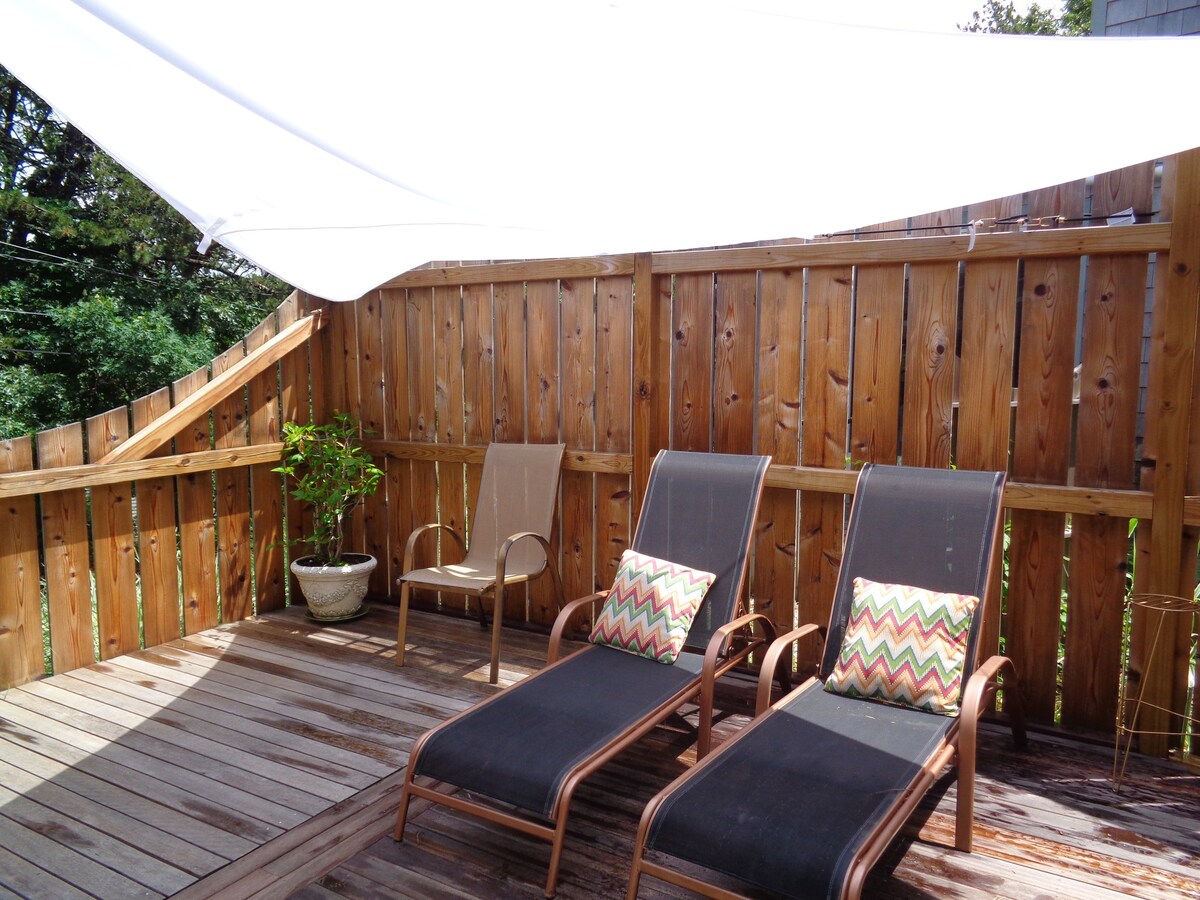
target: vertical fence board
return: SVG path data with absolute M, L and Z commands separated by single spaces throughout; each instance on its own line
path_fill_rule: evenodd
M 746 454 L 754 452 L 755 405 L 754 401 L 757 316 L 757 273 L 721 273 L 716 275 L 714 289 L 715 335 L 715 369 L 713 399 L 713 447 L 717 452 Z
M 1066 484 L 1071 460 L 1072 423 L 1074 416 L 1073 382 L 1080 273 L 1079 258 L 1025 259 L 1012 477 L 1015 481 L 1042 484 Z M 1026 714 L 1032 721 L 1049 724 L 1054 722 L 1058 694 L 1057 673 L 1061 635 L 1060 620 L 1066 551 L 1065 514 L 1031 510 L 1010 511 L 1009 586 L 1005 614 L 1006 654 L 1013 660 L 1020 682 Z M 1084 212 L 1085 184 L 1081 181 L 1030 195 L 1028 215 L 1036 222 L 1040 217 L 1078 217 Z
M 325 336 L 322 332 L 316 341 L 312 339 L 283 358 L 280 363 L 280 428 L 284 422 L 306 423 L 311 421 L 313 405 L 322 405 L 316 398 L 320 391 L 312 391 L 310 382 L 319 384 L 318 380 L 323 374 L 322 360 L 323 356 L 318 344 Z M 291 543 L 305 533 L 303 527 L 305 514 L 301 503 L 291 495 L 291 484 L 283 480 L 285 520 L 284 540 L 287 547 L 284 560 L 291 561 L 304 552 L 301 545 Z M 306 314 L 305 296 L 295 291 L 278 309 L 278 326 L 282 331 Z M 302 603 L 299 587 L 294 575 L 287 572 L 287 596 L 291 602 Z
M 961 468 L 980 470 L 1007 470 L 1012 411 L 1014 345 L 1016 320 L 1018 271 L 1015 261 L 971 263 L 966 267 L 962 325 L 958 426 L 956 438 L 956 463 Z
M 301 421 L 323 422 L 330 411 L 326 393 L 326 386 L 329 379 L 326 373 L 331 364 L 329 346 L 331 342 L 332 324 L 327 324 L 321 333 L 308 341 L 308 362 L 310 370 L 300 401 L 303 406 Z M 298 298 L 298 314 L 318 315 L 327 323 L 333 322 L 332 304 L 302 293 Z
M 676 276 L 672 334 L 674 338 L 671 372 L 671 447 L 676 450 L 711 451 L 712 386 L 714 355 L 714 336 L 713 275 L 704 273 Z
M 0 601 L 0 690 L 26 683 L 40 676 L 44 671 L 38 540 L 39 528 L 35 498 L 31 496 L 8 498 L 0 507 Z M 0 441 L 0 474 L 31 471 L 33 467 L 32 441 L 26 437 Z
M 453 444 L 462 444 L 464 435 L 463 334 L 463 305 L 461 287 L 455 286 L 434 288 L 437 363 L 435 394 L 438 422 L 437 441 Z M 440 522 L 466 537 L 466 499 L 463 463 L 440 462 L 437 467 L 440 508 Z M 443 593 L 442 603 L 464 609 L 465 598 Z M 443 563 L 458 557 L 443 555 Z M 450 545 L 443 541 L 443 550 Z M 449 554 L 458 554 L 455 547 Z
M 496 359 L 494 325 L 493 291 L 491 285 L 473 285 L 463 287 L 464 329 L 464 437 L 467 444 L 473 446 L 486 445 L 495 439 L 497 419 L 495 401 Z M 475 509 L 482 471 L 481 465 L 467 465 L 467 513 Z
M 596 449 L 600 451 L 633 453 L 633 324 L 634 308 L 633 285 L 629 277 L 605 277 L 596 281 L 597 310 L 596 359 L 597 383 L 596 410 Z M 603 474 L 596 477 L 597 527 L 594 589 L 607 589 L 615 578 L 620 557 L 630 542 L 632 505 L 631 476 Z
M 255 613 L 261 613 L 281 608 L 285 605 L 285 580 L 281 542 L 283 535 L 283 488 L 280 475 L 272 472 L 272 464 L 260 464 L 250 468 L 251 494 L 251 510 L 254 550 Z M 251 380 L 247 389 L 249 413 L 249 441 L 253 445 L 280 441 L 279 416 L 279 401 L 282 368 L 273 367 Z M 278 332 L 274 312 L 265 318 L 246 338 L 247 351 L 253 353 Z
M 384 337 L 380 291 L 371 291 L 356 303 L 357 319 L 360 404 L 358 410 L 358 418 L 366 438 L 383 434 L 386 403 L 386 386 L 384 374 Z M 362 510 L 362 536 L 359 545 L 363 551 L 376 559 L 377 564 L 369 579 L 368 590 L 372 595 L 386 595 L 391 582 L 387 507 L 388 499 L 386 478 L 383 478 L 374 494 L 364 499 Z
M 86 496 L 82 489 L 49 492 L 42 495 L 42 534 L 46 584 L 50 619 L 52 664 L 54 672 L 63 672 L 95 662 L 93 635 Z M 43 470 L 82 464 L 84 460 L 82 429 L 78 423 L 40 432 L 37 436 L 38 467 Z
M 495 284 L 493 291 L 496 363 L 495 378 L 495 440 L 501 442 L 520 442 L 525 440 L 526 405 L 525 392 L 525 300 L 523 283 Z
M 675 278 L 668 276 L 656 276 L 649 279 L 649 313 L 652 317 L 653 333 L 649 336 L 650 350 L 649 394 L 651 402 L 651 442 L 647 444 L 648 458 L 644 460 L 642 477 L 635 471 L 634 484 L 634 531 L 641 506 L 641 501 L 648 483 L 649 471 L 658 452 L 663 449 L 677 449 L 673 443 L 672 420 L 677 415 L 673 395 L 673 380 L 676 376 L 675 365 L 677 335 L 672 326 L 676 315 L 677 296 Z M 652 268 L 649 255 L 645 266 Z
M 527 286 L 526 313 L 526 354 L 527 440 L 532 443 L 556 443 L 559 439 L 559 419 L 560 405 L 558 380 L 560 319 L 558 281 L 530 281 Z
M 408 347 L 406 324 L 406 293 L 402 288 L 381 292 L 381 328 L 384 333 L 384 376 L 389 399 L 384 408 L 383 437 L 387 440 L 408 440 L 410 436 L 410 404 L 407 375 Z M 406 460 L 390 458 L 384 462 L 386 486 L 389 547 L 390 592 L 399 593 L 394 581 L 403 571 L 403 549 L 413 528 L 411 464 Z
M 1026 260 L 1021 351 L 1013 474 L 1016 481 L 1053 484 L 1066 482 L 1070 460 L 1073 378 L 1079 270 L 1077 259 Z M 1056 683 L 1060 636 L 1060 609 L 1065 551 L 1064 514 L 1029 510 L 1011 511 L 1010 578 L 1007 606 L 1007 654 L 1015 661 L 1028 713 L 1033 721 L 1053 722 L 1057 697 Z
M 107 659 L 140 649 L 141 643 L 136 577 L 136 560 L 130 484 L 94 486 L 90 491 L 92 516 L 93 558 L 100 658 Z M 89 460 L 99 460 L 129 437 L 128 408 L 122 407 L 87 419 L 85 426 Z
M 851 310 L 852 271 L 850 267 L 828 267 L 809 270 L 806 305 L 800 464 L 836 469 L 846 468 L 852 314 Z M 807 491 L 801 495 L 798 558 L 798 618 L 801 623 L 826 623 L 829 617 L 842 549 L 845 499 L 841 496 Z M 800 665 L 804 667 L 816 661 L 806 655 L 811 648 L 801 648 Z
M 175 482 L 170 477 L 140 480 L 135 486 L 138 542 L 138 557 L 145 645 L 149 647 L 177 639 L 181 636 L 181 614 L 177 549 Z M 132 402 L 133 425 L 135 432 L 143 429 L 170 410 L 170 392 L 166 387 Z M 154 455 L 162 455 L 170 451 L 169 445 L 157 450 Z
M 334 365 L 340 365 L 339 375 L 332 379 L 331 389 L 328 393 L 329 404 L 328 415 L 338 412 L 349 413 L 357 418 L 361 417 L 363 384 L 361 370 L 364 344 L 359 335 L 359 309 L 368 301 L 366 296 L 351 303 L 334 303 L 337 343 L 333 344 Z M 364 552 L 365 546 L 364 506 L 360 504 L 350 515 L 350 522 L 343 525 L 346 534 L 344 548 L 351 552 Z
M 761 274 L 757 441 L 759 453 L 770 454 L 777 465 L 798 465 L 800 443 L 801 325 L 803 317 L 803 272 L 799 270 L 768 270 Z M 792 489 L 766 488 L 762 498 L 754 545 L 755 563 L 752 588 L 756 611 L 767 615 L 781 632 L 793 628 L 795 615 L 798 494 Z
M 217 582 L 214 510 L 213 506 L 214 488 L 212 471 L 201 471 L 176 477 L 180 520 L 179 533 L 182 574 L 184 620 L 185 632 L 190 635 L 217 625 Z M 176 452 L 185 453 L 211 449 L 210 418 L 206 412 L 179 432 L 176 438 Z M 174 401 L 178 404 L 207 383 L 208 372 L 200 369 L 174 383 Z
M 408 383 L 411 424 L 410 440 L 421 443 L 433 443 L 436 439 L 435 377 L 436 373 L 433 296 L 432 288 L 408 290 L 406 312 Z M 437 496 L 436 463 L 414 460 L 411 464 L 413 527 L 437 521 Z M 420 544 L 414 557 L 414 568 L 424 568 L 438 563 L 437 548 L 433 539 L 425 539 Z M 438 604 L 437 592 L 412 590 L 411 603 L 423 608 L 436 608 Z
M 526 421 L 527 415 L 525 359 L 526 347 L 525 310 L 525 287 L 523 283 L 508 283 L 494 285 L 494 308 L 496 363 L 495 378 L 495 440 L 499 442 L 521 442 L 526 440 Z M 514 621 L 527 621 L 528 592 L 524 585 L 520 585 L 506 591 L 504 616 Z
M 597 341 L 595 280 L 587 277 L 561 281 L 561 352 L 562 436 L 568 454 L 574 450 L 593 450 L 596 446 L 596 349 Z M 592 592 L 595 579 L 594 569 L 598 531 L 596 524 L 595 475 L 583 472 L 563 471 L 561 481 L 562 588 L 566 598 L 582 597 Z
M 1091 257 L 1084 296 L 1084 317 L 1077 444 L 1076 483 L 1082 487 L 1133 488 L 1143 316 L 1148 262 L 1145 256 Z M 1128 552 L 1128 520 L 1076 515 L 1072 528 L 1069 605 L 1064 656 L 1062 722 L 1075 728 L 1106 730 L 1114 723 Z M 1092 216 L 1104 216 L 1128 207 L 1147 209 L 1154 170 L 1152 164 L 1097 177 L 1094 186 Z
M 253 566 L 250 537 L 250 477 L 247 469 L 239 467 L 220 470 L 216 473 L 218 520 L 217 527 L 221 621 L 226 622 L 238 621 L 253 614 Z M 216 449 L 233 449 L 246 446 L 248 436 L 245 391 L 238 391 L 214 407 L 214 445 Z M 213 376 L 219 375 L 244 358 L 244 346 L 239 343 L 213 361 Z
M 635 521 L 639 515 L 653 460 L 659 451 L 671 446 L 671 386 L 673 334 L 671 327 L 673 316 L 673 277 L 654 275 L 652 253 L 638 253 L 634 261 L 634 387 L 633 470 L 630 484 L 632 493 L 632 514 Z
M 332 303 L 327 306 L 325 314 L 330 316 L 330 325 L 326 328 L 329 366 L 325 374 L 325 384 L 326 414 L 331 415 L 335 412 L 350 412 L 358 408 L 359 392 L 359 359 L 358 332 L 356 320 L 358 301 L 351 303 Z
M 559 347 L 560 329 L 559 286 L 556 280 L 529 281 L 527 288 L 526 364 L 527 430 L 526 440 L 532 443 L 557 443 L 560 439 L 559 416 L 560 412 Z M 556 598 L 551 579 L 540 578 L 528 586 L 528 620 L 546 626 L 553 624 L 561 598 Z M 556 563 L 561 559 L 560 516 L 554 515 L 550 543 Z
M 905 273 L 903 265 L 859 267 L 856 280 L 854 365 L 852 383 L 851 459 L 853 463 L 871 462 L 895 464 L 899 456 L 899 432 L 901 389 L 902 340 L 904 326 L 904 305 Z
M 903 464 L 945 469 L 951 462 L 952 401 L 958 279 L 958 265 L 953 263 L 923 263 L 911 265 L 904 394 L 904 418 L 901 447 Z
M 958 419 L 955 437 L 956 465 L 962 469 L 1007 471 L 1012 417 L 1013 369 L 1017 301 L 1018 267 L 1016 261 L 983 262 L 966 265 L 961 333 L 961 359 L 958 365 Z M 999 652 L 1001 625 L 1001 582 L 998 571 L 988 591 L 978 652 L 985 658 Z

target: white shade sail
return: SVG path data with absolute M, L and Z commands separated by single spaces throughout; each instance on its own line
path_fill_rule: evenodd
M 523 258 L 685 248 L 818 234 L 1035 189 L 1200 146 L 1195 94 L 1200 68 L 1200 38 L 1058 38 L 922 33 L 827 24 L 748 4 L 660 0 L 377 1 L 214 0 L 201 4 L 137 0 L 0 0 L 0 62 L 181 211 L 205 234 L 292 284 L 329 300 L 348 300 L 429 259 Z

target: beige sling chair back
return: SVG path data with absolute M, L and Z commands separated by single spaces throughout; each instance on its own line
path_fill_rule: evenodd
M 471 521 L 471 540 L 468 548 L 459 532 L 439 522 L 420 526 L 412 532 L 405 547 L 403 573 L 398 580 L 401 591 L 396 664 L 403 666 L 410 595 L 412 587 L 457 593 L 479 598 L 481 626 L 486 627 L 484 597 L 493 598 L 492 637 L 489 679 L 494 685 L 498 681 L 501 622 L 505 587 L 534 580 L 548 571 L 553 579 L 556 602 L 562 606 L 562 588 L 549 541 L 553 524 L 564 445 L 514 444 L 491 443 L 486 451 L 478 499 Z M 417 540 L 438 529 L 447 532 L 465 553 L 461 562 L 413 570 Z

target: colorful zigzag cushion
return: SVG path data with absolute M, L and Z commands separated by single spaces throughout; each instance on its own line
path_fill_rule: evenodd
M 715 576 L 711 573 L 696 570 L 627 549 L 621 557 L 615 581 L 592 630 L 589 640 L 642 656 L 666 664 L 673 664 L 681 650 L 694 616 Z
M 824 685 L 827 691 L 906 705 L 938 714 L 957 715 L 971 618 L 980 601 L 975 596 L 936 592 L 906 585 L 879 583 L 856 577 L 850 616 L 836 666 Z

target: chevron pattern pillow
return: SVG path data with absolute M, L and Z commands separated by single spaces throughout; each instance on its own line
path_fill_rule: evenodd
M 627 549 L 622 555 L 614 583 L 597 619 L 589 640 L 642 656 L 666 664 L 673 664 L 681 650 L 694 616 L 715 576 L 711 573 L 696 570 Z
M 856 577 L 849 621 L 836 666 L 824 685 L 828 692 L 881 700 L 944 715 L 957 715 L 970 625 L 980 599 L 975 596 L 936 592 L 906 585 L 879 583 Z

